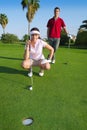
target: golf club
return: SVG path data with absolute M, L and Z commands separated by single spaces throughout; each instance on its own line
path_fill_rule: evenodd
M 68 47 L 70 50 L 71 40 L 73 37 L 72 36 L 74 35 L 70 34 L 68 36 L 69 38 Z M 69 57 L 71 56 L 69 56 L 70 52 L 70 51 L 68 51 L 68 57 Z M 69 58 L 68 58 L 68 60 L 67 65 L 69 62 Z
M 31 82 L 31 86 L 30 84 L 28 88 L 30 90 L 33 90 L 33 77 L 34 76 L 30 77 Z
M 70 45 L 72 37 L 72 34 L 68 34 L 69 41 L 68 42 L 68 47 L 70 50 Z M 63 63 L 66 65 L 68 64 L 69 60 L 69 58 L 67 58 L 67 62 Z M 68 54 L 69 56 L 69 52 L 68 50 Z
M 72 40 L 72 34 L 68 34 L 69 39 L 68 48 L 70 48 L 71 38 Z

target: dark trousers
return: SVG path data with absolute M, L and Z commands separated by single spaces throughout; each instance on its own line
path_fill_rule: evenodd
M 59 46 L 60 42 L 60 38 L 49 38 L 49 43 L 54 49 L 54 54 L 52 58 L 53 61 L 55 58 L 55 53 Z

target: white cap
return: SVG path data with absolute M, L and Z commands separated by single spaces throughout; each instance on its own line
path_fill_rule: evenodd
M 34 30 L 30 32 L 30 35 L 35 34 L 41 35 L 40 34 L 40 32 L 36 30 Z

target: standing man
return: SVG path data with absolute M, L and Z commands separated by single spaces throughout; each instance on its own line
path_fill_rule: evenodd
M 64 30 L 68 35 L 68 32 L 66 28 L 66 26 L 62 18 L 59 17 L 60 12 L 60 8 L 58 7 L 57 6 L 54 10 L 54 16 L 50 19 L 48 20 L 47 27 L 47 35 L 49 42 L 49 43 L 54 49 L 54 54 L 51 61 L 54 65 L 55 61 L 55 53 L 59 46 L 61 33 L 61 30 L 64 29 Z M 48 58 L 49 60 L 49 55 Z

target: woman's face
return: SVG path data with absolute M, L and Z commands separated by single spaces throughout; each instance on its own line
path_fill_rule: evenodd
M 36 41 L 39 37 L 39 35 L 37 34 L 32 34 L 31 36 L 31 40 Z

